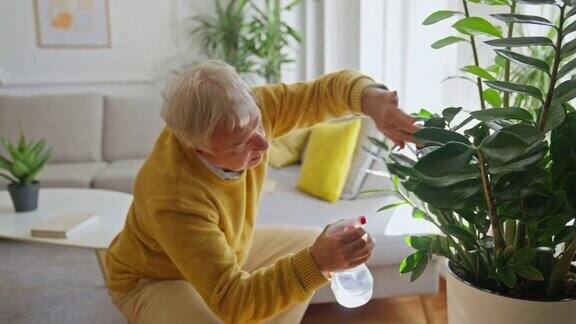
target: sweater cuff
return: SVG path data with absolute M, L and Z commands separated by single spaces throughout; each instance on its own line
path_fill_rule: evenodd
M 313 258 L 310 252 L 310 247 L 306 247 L 293 255 L 290 261 L 293 268 L 302 286 L 306 292 L 311 293 L 317 289 L 325 285 L 328 281 L 326 278 L 321 272 Z
M 351 91 L 351 110 L 354 114 L 363 115 L 361 108 L 361 99 L 363 90 L 369 86 L 377 83 L 369 77 L 363 76 L 357 80 L 354 84 Z

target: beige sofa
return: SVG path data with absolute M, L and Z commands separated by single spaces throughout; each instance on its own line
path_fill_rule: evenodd
M 52 158 L 38 177 L 42 187 L 88 187 L 128 192 L 132 192 L 133 181 L 144 159 L 149 152 L 163 124 L 159 115 L 160 99 L 151 97 L 145 98 L 113 97 L 94 94 L 69 94 L 22 97 L 0 96 L 0 136 L 6 136 L 14 140 L 18 138 L 20 127 L 28 138 L 45 138 L 52 151 Z M 2 147 L 0 152 L 6 154 Z
M 164 123 L 159 116 L 160 99 L 149 97 L 136 98 L 109 96 L 94 94 L 69 94 L 23 97 L 0 96 L 0 136 L 17 138 L 20 124 L 26 135 L 35 138 L 45 138 L 53 148 L 53 159 L 45 168 L 39 177 L 42 187 L 88 187 L 128 192 L 132 192 L 133 182 L 142 163 L 152 147 Z M 367 229 L 376 239 L 376 248 L 368 264 L 375 279 L 374 298 L 400 295 L 437 292 L 438 278 L 435 266 L 431 266 L 416 283 L 410 283 L 408 277 L 399 275 L 398 268 L 401 260 L 412 251 L 404 242 L 407 235 L 435 232 L 425 221 L 412 219 L 410 208 L 403 208 L 377 213 L 378 208 L 397 199 L 392 196 L 382 196 L 343 200 L 333 204 L 314 198 L 294 188 L 299 176 L 299 165 L 279 169 L 269 168 L 268 178 L 278 183 L 274 190 L 263 195 L 258 223 L 285 226 L 307 225 L 321 228 L 338 219 L 364 215 L 368 217 Z M 312 302 L 328 302 L 335 301 L 329 287 L 324 287 L 315 296 Z

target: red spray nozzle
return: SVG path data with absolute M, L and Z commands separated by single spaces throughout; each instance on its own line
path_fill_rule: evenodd
M 360 216 L 359 218 L 360 222 L 362 225 L 366 224 L 367 220 L 366 222 L 366 217 L 364 216 Z

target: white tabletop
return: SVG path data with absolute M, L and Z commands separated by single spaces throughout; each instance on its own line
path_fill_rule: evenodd
M 0 238 L 16 240 L 40 242 L 97 249 L 104 249 L 108 247 L 110 242 L 121 230 L 124 225 L 127 213 L 134 197 L 126 193 L 94 189 L 83 189 L 41 188 L 39 194 L 38 210 L 16 214 L 8 191 L 0 191 Z M 80 230 L 69 238 L 65 239 L 35 238 L 30 235 L 30 228 L 62 212 L 92 212 L 98 214 L 97 222 Z

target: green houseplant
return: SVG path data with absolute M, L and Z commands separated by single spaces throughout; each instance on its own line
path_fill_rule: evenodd
M 479 101 L 479 109 L 445 108 L 440 115 L 422 111 L 417 117 L 424 125 L 414 136 L 421 143 L 414 153 L 391 150 L 384 158 L 389 172 L 393 175 L 396 193 L 402 201 L 382 207 L 382 210 L 406 203 L 413 207 L 413 217 L 428 221 L 437 226 L 441 234 L 409 237 L 406 242 L 416 251 L 403 260 L 399 271 L 415 280 L 423 273 L 433 256 L 442 256 L 448 260 L 449 270 L 457 280 L 448 280 L 448 309 L 450 323 L 537 323 L 541 320 L 565 315 L 568 322 L 574 320 L 576 290 L 574 269 L 570 265 L 576 253 L 576 113 L 568 102 L 576 97 L 576 81 L 571 78 L 576 61 L 570 57 L 576 52 L 576 41 L 569 36 L 576 31 L 576 1 L 568 0 L 462 0 L 462 10 L 441 10 L 429 16 L 423 24 L 437 23 L 449 18 L 457 19 L 452 26 L 458 34 L 435 42 L 432 46 L 438 48 L 461 42 L 472 47 L 473 63 L 461 70 L 475 78 Z M 480 66 L 477 49 L 479 37 L 484 37 L 486 44 L 493 47 L 501 62 L 499 72 Z M 511 80 L 512 64 L 542 71 L 548 82 L 520 83 L 522 79 Z M 515 24 L 535 24 L 550 27 L 555 37 L 539 36 L 528 37 L 514 35 Z M 524 5 L 554 6 L 558 18 L 555 23 L 543 17 L 516 13 Z M 470 2 L 502 7 L 505 12 L 484 17 L 472 16 L 468 6 Z M 529 112 L 530 107 L 514 107 L 509 105 L 518 94 L 529 96 L 539 103 L 534 115 Z M 538 56 L 531 56 L 520 49 L 543 46 L 553 52 L 551 63 Z M 473 289 L 451 300 L 451 282 L 466 282 L 462 289 Z M 450 304 L 464 303 L 469 296 L 477 296 L 471 299 L 465 313 L 458 313 L 464 306 Z M 481 300 L 492 305 L 487 308 L 478 306 Z M 495 24 L 494 20 L 504 22 L 503 28 Z M 542 302 L 521 303 L 525 299 Z
M 0 155 L 0 176 L 10 181 L 8 187 L 16 212 L 23 212 L 35 210 L 37 207 L 39 187 L 39 182 L 35 180 L 37 176 L 51 156 L 50 149 L 45 150 L 46 143 L 44 139 L 37 141 L 27 141 L 21 132 L 18 143 L 12 143 L 6 138 L 0 139 L 10 156 L 10 159 Z
M 284 51 L 291 39 L 301 43 L 302 35 L 281 19 L 281 11 L 290 10 L 302 0 L 293 0 L 288 4 L 283 6 L 280 0 L 264 0 L 262 7 L 250 0 L 230 0 L 225 4 L 220 0 L 215 0 L 216 16 L 212 17 L 202 16 L 195 16 L 191 18 L 198 26 L 190 30 L 189 36 L 198 38 L 205 52 L 210 58 L 223 60 L 235 67 L 238 72 L 242 74 L 256 73 L 265 78 L 268 83 L 275 83 L 280 81 L 282 64 L 293 62 L 292 58 Z
M 290 38 L 300 43 L 302 40 L 302 35 L 282 20 L 280 12 L 290 10 L 300 2 L 300 0 L 293 0 L 286 6 L 283 7 L 280 0 L 265 0 L 263 10 L 251 2 L 255 15 L 249 25 L 249 40 L 248 45 L 252 53 L 259 58 L 258 63 L 258 73 L 266 78 L 267 83 L 276 83 L 281 81 L 281 68 L 283 64 L 295 61 L 284 51 L 289 44 Z
M 235 67 L 239 74 L 253 72 L 255 63 L 249 47 L 247 34 L 248 30 L 248 24 L 246 14 L 246 9 L 248 4 L 248 0 L 233 0 L 223 4 L 221 0 L 214 0 L 216 12 L 214 17 L 210 16 L 195 16 L 191 17 L 192 22 L 198 24 L 188 32 L 188 37 L 197 37 L 204 51 L 210 58 L 222 60 Z

